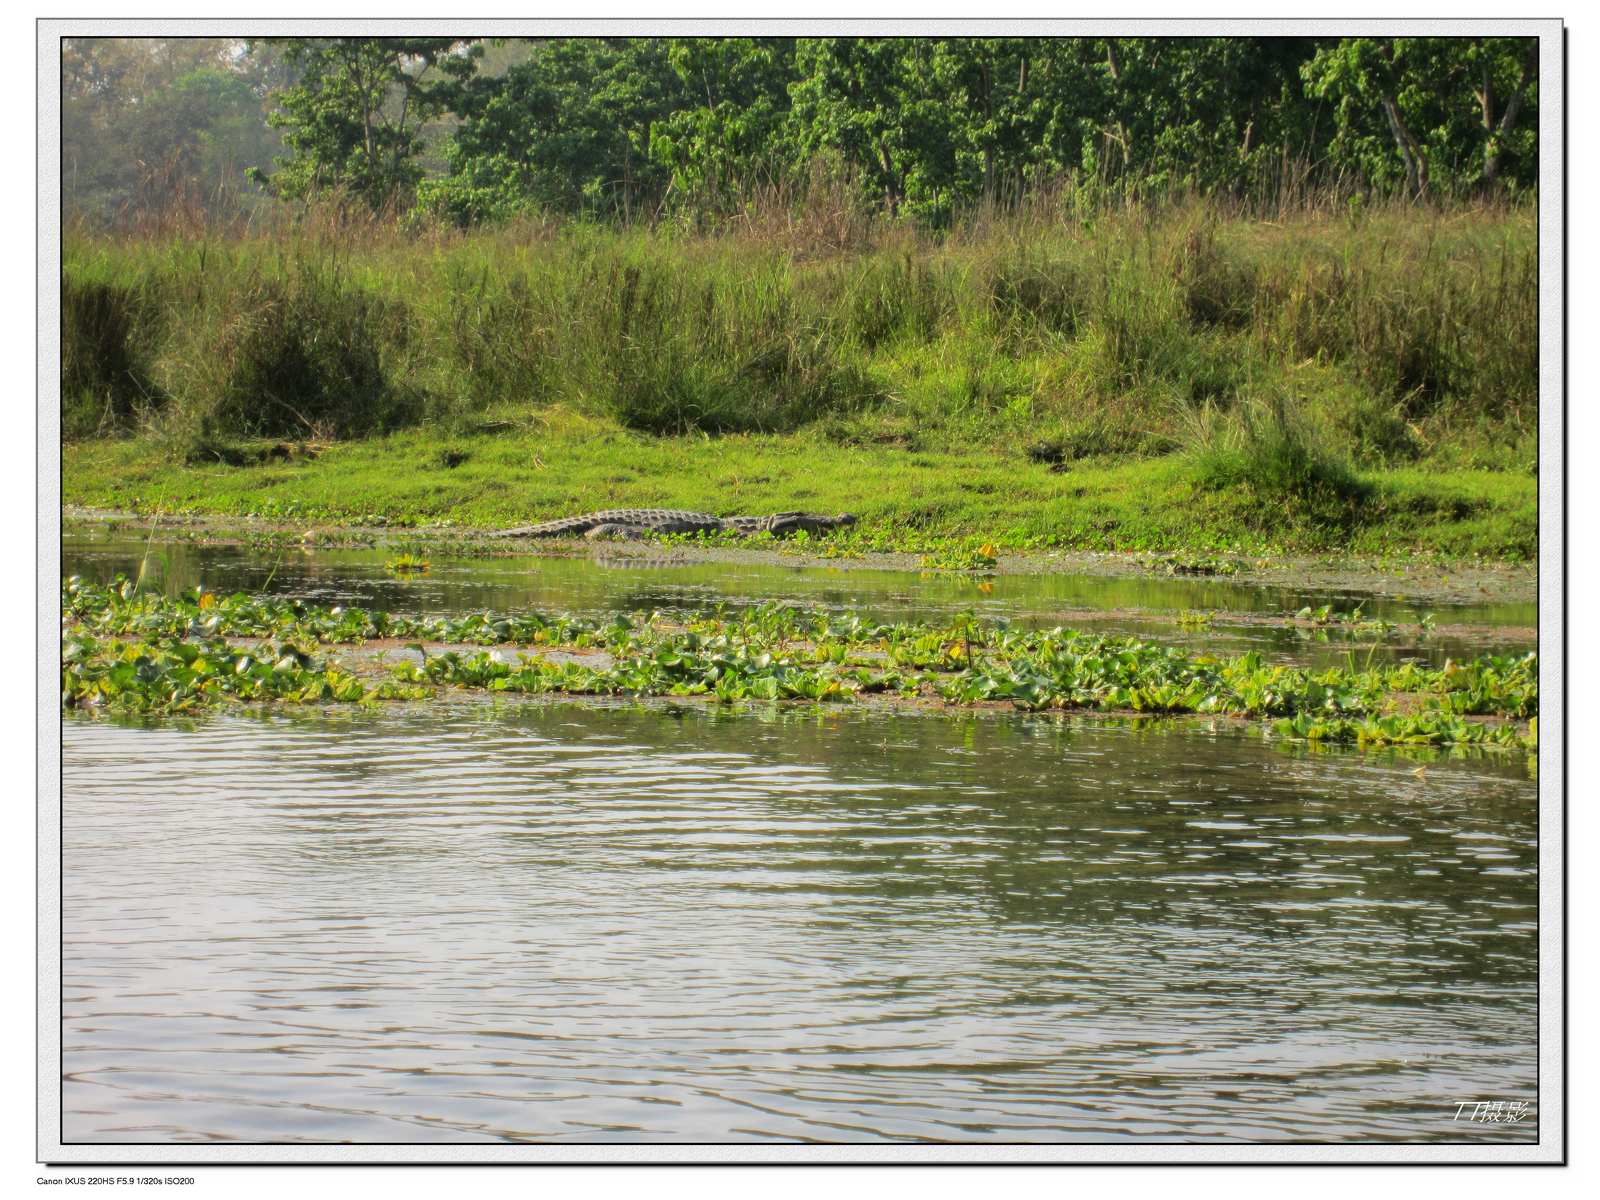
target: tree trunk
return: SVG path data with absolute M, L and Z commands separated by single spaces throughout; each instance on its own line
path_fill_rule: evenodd
M 1127 129 L 1119 114 L 1115 121 L 1115 140 L 1122 152 L 1124 170 L 1130 170 L 1131 159 Z M 1115 38 L 1106 38 L 1108 72 L 1114 83 L 1120 84 L 1122 74 Z M 1120 93 L 1120 87 L 1116 91 Z
M 1489 65 L 1485 64 L 1482 90 L 1478 94 L 1485 133 L 1484 161 L 1480 183 L 1486 189 L 1492 189 L 1497 183 L 1504 156 L 1505 140 L 1515 127 L 1524 99 L 1532 68 L 1532 54 L 1537 51 L 1530 51 L 1530 56 L 1523 59 L 1517 83 L 1498 118 L 1494 117 L 1495 99 Z
M 986 128 L 983 150 L 983 181 L 982 188 L 986 201 L 992 203 L 994 196 L 994 173 L 993 82 L 990 64 L 985 60 L 982 71 Z
M 1429 182 L 1427 163 L 1420 144 L 1405 124 L 1396 102 L 1392 97 L 1385 94 L 1380 96 L 1381 104 L 1404 164 L 1409 192 L 1414 197 L 1420 197 L 1426 190 Z
M 897 176 L 894 167 L 892 157 L 886 144 L 880 141 L 879 148 L 880 157 L 885 179 L 886 201 L 889 207 L 891 217 L 896 216 L 900 199 Z

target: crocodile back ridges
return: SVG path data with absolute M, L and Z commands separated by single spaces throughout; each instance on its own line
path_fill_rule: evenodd
M 495 532 L 487 536 L 500 537 L 576 537 L 602 530 L 601 535 L 629 530 L 669 534 L 733 531 L 742 534 L 770 532 L 778 537 L 802 531 L 818 533 L 855 523 L 856 518 L 849 513 L 836 516 L 798 512 L 784 512 L 761 516 L 736 516 L 724 518 L 701 512 L 666 509 L 611 509 Z
M 709 514 L 684 510 L 658 509 L 614 509 L 599 511 L 512 529 L 497 531 L 490 536 L 503 537 L 578 537 L 600 526 L 627 527 L 664 533 L 688 533 L 720 530 L 725 527 L 721 519 Z

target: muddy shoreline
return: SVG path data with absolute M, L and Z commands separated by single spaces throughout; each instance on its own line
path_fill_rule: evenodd
M 148 537 L 178 537 L 205 545 L 246 545 L 267 539 L 317 548 L 380 548 L 390 545 L 420 546 L 441 557 L 483 558 L 580 557 L 644 567 L 720 563 L 832 569 L 918 572 L 931 571 L 919 554 L 884 552 L 829 555 L 826 540 L 816 545 L 750 546 L 724 543 L 590 542 L 580 539 L 511 539 L 488 536 L 492 532 L 448 525 L 408 526 L 344 525 L 182 514 L 153 515 L 70 507 L 63 509 L 63 534 L 100 528 Z M 1438 561 L 1426 558 L 1384 559 L 1296 556 L 1261 558 L 1221 556 L 1238 569 L 1225 574 L 1177 572 L 1188 578 L 1217 580 L 1232 584 L 1340 592 L 1426 604 L 1533 603 L 1538 597 L 1538 564 L 1476 561 Z M 1136 552 L 1044 551 L 1029 553 L 1002 552 L 983 575 L 1016 576 L 1055 574 L 1110 578 L 1147 578 L 1173 574 L 1169 557 Z M 1505 631 L 1513 637 L 1535 636 L 1537 631 L 1519 627 Z

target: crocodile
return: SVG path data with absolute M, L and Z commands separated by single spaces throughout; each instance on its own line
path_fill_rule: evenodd
M 833 516 L 800 512 L 783 512 L 762 516 L 741 516 L 721 517 L 693 511 L 664 509 L 609 509 L 527 526 L 491 532 L 485 536 L 506 538 L 585 537 L 592 539 L 611 537 L 637 538 L 650 534 L 682 534 L 732 532 L 742 534 L 770 533 L 780 537 L 803 532 L 813 535 L 854 524 L 857 518 L 848 513 Z

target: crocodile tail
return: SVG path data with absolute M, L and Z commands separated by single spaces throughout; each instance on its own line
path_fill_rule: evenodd
M 530 538 L 572 536 L 581 535 L 596 523 L 591 514 L 579 517 L 569 517 L 511 529 L 496 531 L 486 536 L 503 538 L 524 537 Z

